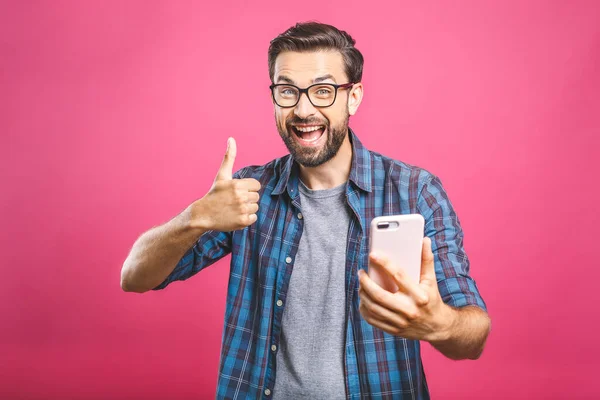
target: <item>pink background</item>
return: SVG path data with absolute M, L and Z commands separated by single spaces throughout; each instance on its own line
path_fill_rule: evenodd
M 144 231 L 171 218 L 210 188 L 230 134 L 238 140 L 237 169 L 250 164 L 262 164 L 287 152 L 276 131 L 268 89 L 267 50 L 270 39 L 296 22 L 311 19 L 333 24 L 353 35 L 366 60 L 364 74 L 365 100 L 351 124 L 363 142 L 373 150 L 428 169 L 442 179 L 465 230 L 465 246 L 472 263 L 472 272 L 488 304 L 494 327 L 481 360 L 452 362 L 424 344 L 424 364 L 433 398 L 587 398 L 600 393 L 597 302 L 598 260 L 598 170 L 600 122 L 600 7 L 597 2 L 498 1 L 362 2 L 344 0 L 327 2 L 178 2 L 4 1 L 0 7 L 0 88 L 1 258 L 0 399 L 210 398 L 215 394 L 228 272 L 229 256 L 186 282 L 176 282 L 163 291 L 143 294 L 123 293 L 119 285 L 121 266 L 135 239 Z

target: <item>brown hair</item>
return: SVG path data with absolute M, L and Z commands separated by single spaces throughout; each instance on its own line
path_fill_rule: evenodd
M 359 50 L 354 47 L 356 42 L 349 34 L 330 25 L 312 21 L 310 22 L 298 23 L 281 34 L 271 41 L 268 52 L 268 57 L 269 73 L 271 81 L 273 82 L 275 61 L 278 55 L 282 52 L 287 51 L 304 52 L 324 50 L 336 50 L 340 52 L 344 61 L 346 74 L 350 82 L 356 83 L 361 81 L 364 61 L 363 57 Z

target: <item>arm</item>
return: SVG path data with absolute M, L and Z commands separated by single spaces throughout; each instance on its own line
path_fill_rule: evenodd
M 428 341 L 438 350 L 447 357 L 455 360 L 466 359 L 477 359 L 481 355 L 491 324 L 486 312 L 477 306 L 468 306 L 457 308 L 444 303 L 437 284 L 433 253 L 431 249 L 431 238 L 425 236 L 423 243 L 420 284 L 411 281 L 403 270 L 387 259 L 372 252 L 370 256 L 370 262 L 378 265 L 393 279 L 400 289 L 394 293 L 386 291 L 370 279 L 362 270 L 358 270 L 360 285 L 359 293 L 361 302 L 360 307 L 361 314 L 370 324 L 391 334 L 410 339 Z
M 467 359 L 477 360 L 482 353 L 486 340 L 491 329 L 491 321 L 486 312 L 475 306 L 468 306 L 460 308 L 455 308 L 447 305 L 447 329 L 440 334 L 435 334 L 429 340 L 430 344 L 447 357 L 454 360 Z
M 457 216 L 438 177 L 434 177 L 425 184 L 418 202 L 418 212 L 424 216 L 426 222 L 422 253 L 420 284 L 412 283 L 407 277 L 401 266 L 392 265 L 387 259 L 376 254 L 370 254 L 370 262 L 379 265 L 396 283 L 400 290 L 394 294 L 384 290 L 371 280 L 364 271 L 359 271 L 361 304 L 360 309 L 363 316 L 370 324 L 391 334 L 410 339 L 427 341 L 446 356 L 453 359 L 478 358 L 481 354 L 491 326 L 485 304 L 473 279 L 469 274 L 469 261 L 463 247 L 463 233 Z
M 477 359 L 481 354 L 491 328 L 491 321 L 487 313 L 487 307 L 470 272 L 470 261 L 464 249 L 464 234 L 457 214 L 440 179 L 433 175 L 424 186 L 420 197 L 419 208 L 426 219 L 426 234 L 431 237 L 435 264 L 435 272 L 439 292 L 444 302 L 443 325 L 447 327 L 438 331 L 429 341 L 433 347 L 450 359 Z
M 139 237 L 133 246 L 123 265 L 121 275 L 121 287 L 124 291 L 143 293 L 159 285 L 175 268 L 178 262 L 206 230 L 202 228 L 194 228 L 191 223 L 192 205 L 170 221 L 160 226 L 151 229 Z
M 164 288 L 170 281 L 187 279 L 204 267 L 213 263 L 230 251 L 230 231 L 242 229 L 254 223 L 257 219 L 260 184 L 257 180 L 251 178 L 243 179 L 234 179 L 232 171 L 236 153 L 235 140 L 229 139 L 227 151 L 213 185 L 206 195 L 193 203 L 180 214 L 162 226 L 156 227 L 143 234 L 135 243 L 122 268 L 121 275 L 121 286 L 123 290 L 142 293 L 152 289 Z

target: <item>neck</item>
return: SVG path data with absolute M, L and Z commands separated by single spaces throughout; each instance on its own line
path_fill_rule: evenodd
M 348 179 L 350 173 L 352 158 L 352 146 L 349 137 L 348 130 L 345 139 L 336 155 L 328 161 L 317 167 L 307 167 L 300 165 L 300 178 L 307 187 L 313 190 L 322 190 L 336 187 L 345 183 Z

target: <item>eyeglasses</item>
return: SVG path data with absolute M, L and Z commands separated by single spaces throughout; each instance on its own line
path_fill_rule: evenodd
M 299 101 L 301 94 L 305 93 L 313 106 L 322 108 L 332 106 L 336 99 L 338 89 L 344 89 L 352 87 L 355 83 L 348 83 L 339 85 L 327 83 L 317 83 L 303 89 L 291 84 L 273 84 L 269 86 L 271 90 L 273 100 L 279 107 L 286 108 L 295 107 Z

